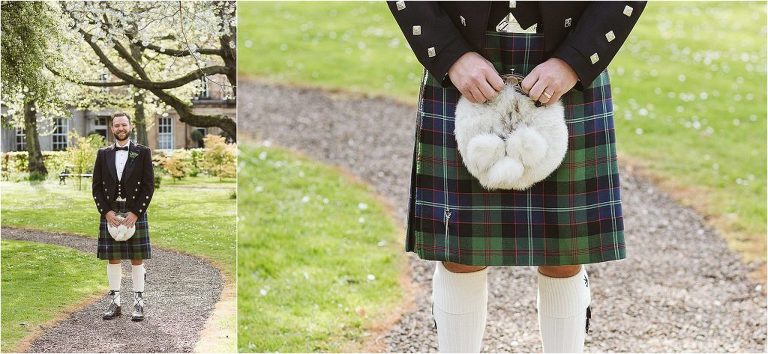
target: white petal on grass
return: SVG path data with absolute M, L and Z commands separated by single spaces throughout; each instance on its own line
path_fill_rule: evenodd
M 636 127 L 635 132 L 638 135 L 642 135 L 643 133 L 643 129 L 641 128 L 637 128 Z
M 372 274 L 368 274 L 367 276 L 367 280 L 369 281 L 373 281 L 377 278 Z
M 303 203 L 307 203 L 310 199 L 310 197 L 308 196 L 304 196 L 301 201 Z
M 358 220 L 358 222 L 362 224 L 363 223 L 365 223 L 365 218 L 363 217 L 359 217 Z
M 267 157 L 267 153 L 266 151 L 262 151 L 258 156 L 260 160 L 265 160 Z
M 268 293 L 268 289 L 264 288 L 261 288 L 260 291 L 260 295 L 262 296 L 266 296 Z
M 366 210 L 368 207 L 368 205 L 364 203 L 362 203 L 362 202 L 358 204 L 358 208 L 361 210 Z

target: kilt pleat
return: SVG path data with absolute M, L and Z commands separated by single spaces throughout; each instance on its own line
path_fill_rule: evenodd
M 149 226 L 146 214 L 145 212 L 136 222 L 136 230 L 133 236 L 129 239 L 125 241 L 115 241 L 108 232 L 106 219 L 103 215 L 100 220 L 100 228 L 97 249 L 97 257 L 100 259 L 151 259 L 151 248 L 150 241 Z
M 453 132 L 455 106 L 461 94 L 454 88 L 442 88 L 437 80 L 426 73 L 422 84 L 415 138 L 408 217 L 406 250 L 417 253 L 421 259 L 447 261 L 471 265 L 506 266 L 529 265 L 569 265 L 601 262 L 625 258 L 625 251 L 618 168 L 616 155 L 612 103 L 608 73 L 605 71 L 582 91 L 572 90 L 562 97 L 569 134 L 568 151 L 560 167 L 544 180 L 524 191 L 508 190 L 485 190 L 465 168 L 458 150 Z M 513 72 L 526 75 L 544 59 L 544 43 L 542 34 L 487 32 L 484 53 L 500 73 Z

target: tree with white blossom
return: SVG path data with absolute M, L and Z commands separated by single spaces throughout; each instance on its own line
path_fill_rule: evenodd
M 55 12 L 47 2 L 2 2 L 1 8 L 2 38 L 2 67 L 0 73 L 2 84 L 2 103 L 6 108 L 6 124 L 25 129 L 25 144 L 28 154 L 28 169 L 31 179 L 44 178 L 48 173 L 43 161 L 42 153 L 40 148 L 37 121 L 39 117 L 52 117 L 60 114 L 60 109 L 63 105 L 57 90 L 56 80 L 44 67 L 57 59 L 57 55 L 50 55 L 49 49 L 57 38 Z
M 236 122 L 225 114 L 201 114 L 194 112 L 192 102 L 199 92 L 202 80 L 206 80 L 208 87 L 221 90 L 225 99 L 235 100 L 236 74 L 235 34 L 236 18 L 234 1 L 200 2 L 123 2 L 101 1 L 97 2 L 58 2 L 62 15 L 61 24 L 70 30 L 64 32 L 65 38 L 55 48 L 58 53 L 67 53 L 62 60 L 46 66 L 51 72 L 83 88 L 77 94 L 79 108 L 106 103 L 119 107 L 133 107 L 136 131 L 146 134 L 144 116 L 166 115 L 170 109 L 175 110 L 182 122 L 199 127 L 219 127 L 234 140 L 236 136 Z

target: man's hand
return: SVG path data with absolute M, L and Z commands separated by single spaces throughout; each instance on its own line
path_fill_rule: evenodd
M 120 225 L 120 222 L 118 221 L 116 213 L 113 211 L 109 211 L 105 216 L 106 220 L 111 226 L 116 227 Z
M 500 91 L 504 88 L 504 82 L 489 61 L 476 52 L 468 52 L 464 54 L 449 68 L 448 75 L 453 84 L 460 92 L 465 97 L 471 102 L 476 103 L 483 103 L 496 97 Z
M 131 212 L 128 212 L 123 221 L 122 224 L 129 228 L 133 227 L 138 218 L 136 215 Z
M 521 84 L 521 88 L 525 92 L 535 101 L 548 105 L 558 101 L 562 95 L 574 87 L 578 80 L 578 77 L 574 70 L 564 61 L 558 58 L 551 58 L 546 61 L 536 66 L 525 78 Z

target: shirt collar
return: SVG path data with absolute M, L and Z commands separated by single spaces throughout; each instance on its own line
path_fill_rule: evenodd
M 117 141 L 115 141 L 115 147 L 121 147 L 130 146 L 131 142 L 131 141 L 129 138 L 126 144 L 127 145 L 119 145 Z

